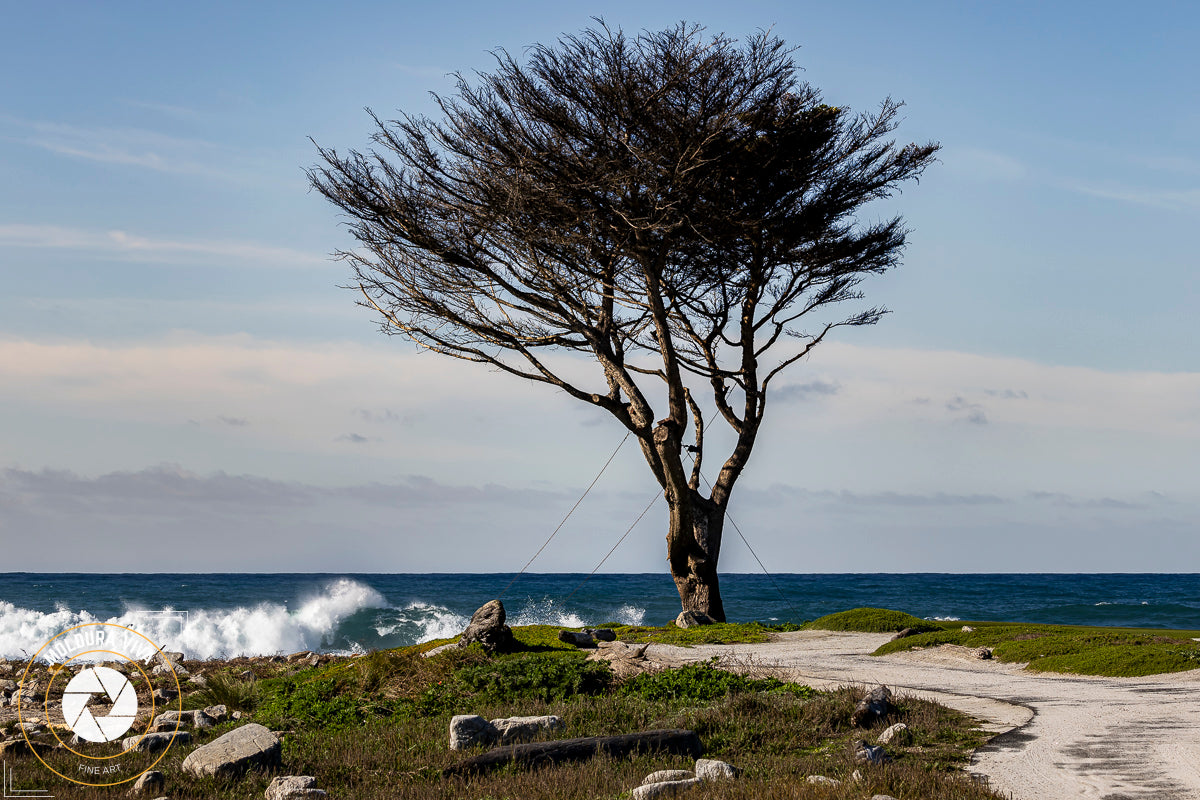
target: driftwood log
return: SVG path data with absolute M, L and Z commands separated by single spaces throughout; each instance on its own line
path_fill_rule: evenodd
M 587 737 L 545 742 L 539 742 L 500 747 L 478 756 L 468 759 L 448 768 L 443 772 L 444 776 L 468 775 L 495 769 L 510 763 L 515 763 L 532 768 L 569 761 L 585 760 L 602 753 L 615 757 L 624 756 L 633 753 L 662 752 L 688 755 L 694 758 L 702 755 L 703 748 L 697 734 L 692 730 L 669 729 L 608 736 Z

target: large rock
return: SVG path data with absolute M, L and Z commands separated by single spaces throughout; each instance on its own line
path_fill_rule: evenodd
M 544 730 L 558 730 L 564 727 L 563 719 L 554 715 L 542 715 L 540 716 L 522 716 L 489 720 L 490 724 L 498 734 L 498 740 L 500 744 L 505 745 L 530 741 Z
M 323 798 L 327 796 L 326 792 L 316 787 L 316 779 L 312 776 L 279 776 L 274 778 L 264 793 L 267 800 L 301 800 L 305 798 Z
M 451 719 L 449 731 L 449 745 L 451 750 L 459 751 L 478 746 L 487 746 L 497 741 L 499 734 L 495 727 L 488 721 L 478 715 L 455 715 Z
M 224 734 L 210 743 L 198 748 L 188 755 L 181 765 L 184 771 L 196 777 L 210 776 L 223 777 L 235 777 L 251 767 L 278 767 L 281 762 L 281 745 L 279 739 L 264 726 L 254 723 L 249 723 Z
M 684 610 L 678 615 L 675 621 L 676 626 L 684 629 L 697 626 L 714 624 L 715 620 L 703 613 L 688 610 Z
M 734 780 L 738 774 L 737 769 L 727 762 L 711 759 L 698 759 L 695 763 L 694 771 L 697 778 L 708 781 Z
M 157 752 L 175 744 L 189 744 L 191 740 L 191 734 L 185 731 L 176 732 L 156 732 L 148 733 L 142 736 L 134 736 L 125 738 L 122 742 L 123 750 L 132 750 L 136 752 Z
M 473 615 L 470 623 L 460 638 L 459 647 L 465 647 L 472 643 L 479 642 L 487 652 L 509 652 L 515 649 L 515 642 L 510 628 L 505 623 L 506 615 L 502 602 L 497 599 L 484 604 Z

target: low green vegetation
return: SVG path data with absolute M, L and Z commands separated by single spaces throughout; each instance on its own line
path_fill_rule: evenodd
M 660 627 L 630 626 L 612 626 L 620 640 L 633 643 L 653 643 L 689 646 L 704 644 L 760 643 L 769 641 L 771 633 L 799 629 L 794 625 L 767 625 L 757 622 L 744 623 L 726 623 L 680 628 L 673 623 Z
M 852 610 L 826 615 L 804 625 L 804 629 L 856 632 L 871 632 L 875 633 L 896 632 L 908 629 L 918 632 L 940 631 L 944 629 L 937 623 L 916 617 L 904 612 L 875 608 L 857 608 Z
M 1027 664 L 1027 670 L 1113 677 L 1133 677 L 1200 669 L 1200 643 L 1192 640 L 1197 632 L 1017 624 L 969 623 L 970 631 L 964 631 L 962 622 L 945 623 L 936 631 L 889 642 L 877 649 L 875 655 L 949 644 L 972 648 L 989 647 L 997 660 Z

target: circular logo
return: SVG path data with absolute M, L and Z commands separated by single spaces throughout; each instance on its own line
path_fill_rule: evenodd
M 51 772 L 73 783 L 96 787 L 113 786 L 134 780 L 165 757 L 180 726 L 180 715 L 164 727 L 155 724 L 164 708 L 154 697 L 175 696 L 170 708 L 181 711 L 179 678 L 171 661 L 160 656 L 160 647 L 135 629 L 110 623 L 86 623 L 63 631 L 44 643 L 29 661 L 20 683 L 28 688 L 16 695 L 19 721 L 33 724 L 21 726 L 23 736 L 36 758 Z M 142 665 L 161 662 L 152 670 Z M 79 757 L 74 764 L 66 753 Z M 58 740 L 56 746 L 46 736 Z
M 85 669 L 72 678 L 65 688 L 61 703 L 65 724 L 82 739 L 91 742 L 111 742 L 121 737 L 132 727 L 138 708 L 136 690 L 131 682 L 121 673 L 109 667 L 100 666 Z M 97 720 L 89 707 L 89 702 L 96 696 L 105 697 L 112 706 L 106 715 Z

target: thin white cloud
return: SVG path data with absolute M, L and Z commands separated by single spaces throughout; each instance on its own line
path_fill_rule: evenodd
M 52 225 L 10 223 L 0 225 L 0 246 L 40 249 L 53 249 L 86 251 L 95 256 L 107 258 L 117 257 L 136 261 L 177 262 L 219 259 L 230 260 L 246 266 L 297 267 L 330 266 L 330 259 L 324 255 L 256 242 L 221 240 L 190 240 L 168 239 L 142 235 L 118 229 L 98 230 Z
M 201 139 L 173 136 L 146 129 L 122 127 L 85 126 L 40 120 L 30 120 L 5 115 L 0 117 L 0 126 L 9 130 L 9 137 L 27 145 L 72 158 L 107 164 L 138 167 L 166 173 L 192 174 L 231 179 L 239 177 L 239 172 L 229 169 L 227 153 L 223 160 L 217 145 Z
M 1200 212 L 1200 188 L 1192 189 L 1165 189 L 1115 185 L 1100 185 L 1078 182 L 1067 184 L 1067 188 L 1082 194 L 1159 209 L 1177 212 Z

